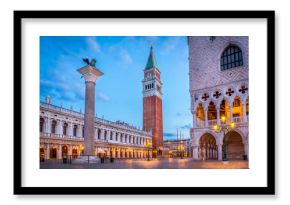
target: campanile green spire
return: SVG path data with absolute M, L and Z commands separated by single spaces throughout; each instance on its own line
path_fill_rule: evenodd
M 158 69 L 157 63 L 153 50 L 153 46 L 150 47 L 150 52 L 147 62 L 145 69 L 145 70 L 153 68 L 153 67 Z

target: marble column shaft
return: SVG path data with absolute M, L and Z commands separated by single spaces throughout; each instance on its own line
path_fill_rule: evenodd
M 84 138 L 85 150 L 84 154 L 87 155 L 94 155 L 94 124 L 95 108 L 94 104 L 95 100 L 95 83 L 91 81 L 86 81 L 85 100 L 85 110 L 84 129 Z

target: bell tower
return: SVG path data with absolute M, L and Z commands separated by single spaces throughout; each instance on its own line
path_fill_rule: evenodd
M 160 72 L 158 68 L 156 59 L 154 54 L 153 47 L 151 46 L 149 55 L 146 66 L 144 70 L 144 78 L 142 82 L 143 84 L 143 129 L 147 131 L 152 131 L 152 145 L 153 149 L 158 150 L 163 146 L 163 131 L 162 108 L 162 83 L 160 79 Z

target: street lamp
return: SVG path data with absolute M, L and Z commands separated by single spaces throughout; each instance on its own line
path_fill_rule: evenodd
M 228 133 L 230 131 L 235 128 L 235 124 L 234 122 L 230 122 L 229 124 L 226 123 L 226 119 L 225 116 L 222 116 L 221 119 L 221 124 L 220 126 L 216 124 L 213 126 L 214 130 L 216 133 L 220 133 L 223 132 L 223 137 L 224 141 L 223 146 L 223 161 L 227 161 L 228 160 L 227 157 L 227 143 L 225 142 L 225 138 L 226 132 Z
M 149 153 L 150 151 L 151 146 L 152 148 L 152 144 L 151 140 L 147 139 L 146 140 L 146 147 L 148 147 L 148 159 L 146 160 L 150 161 Z

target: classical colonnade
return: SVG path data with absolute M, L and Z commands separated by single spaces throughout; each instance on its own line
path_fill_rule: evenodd
M 83 154 L 84 146 L 84 129 L 83 114 L 55 106 L 43 103 L 40 108 L 41 112 L 40 117 L 40 153 L 46 159 L 54 158 L 61 159 L 63 155 L 67 155 L 78 156 Z M 95 117 L 94 146 L 95 154 L 98 155 L 117 158 L 147 158 L 152 156 L 152 133 L 141 130 L 122 122 L 113 122 Z

